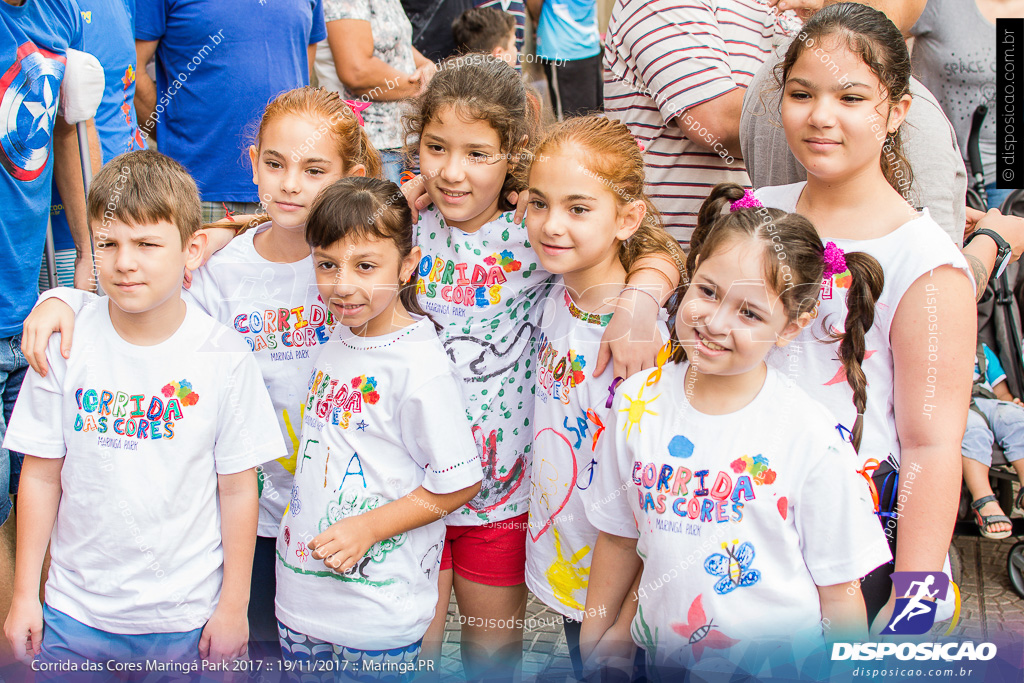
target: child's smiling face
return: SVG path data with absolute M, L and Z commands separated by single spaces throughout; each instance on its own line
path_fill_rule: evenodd
M 802 328 L 796 321 L 790 321 L 782 301 L 765 278 L 765 245 L 753 239 L 736 238 L 728 241 L 715 253 L 699 261 L 676 315 L 676 335 L 688 358 L 700 373 L 708 375 L 738 375 L 758 369 L 773 345 L 783 346 L 797 336 Z
M 291 229 L 303 229 L 313 201 L 322 188 L 347 175 L 365 175 L 365 169 L 361 164 L 347 170 L 345 162 L 339 154 L 332 133 L 305 116 L 291 114 L 274 119 L 265 126 L 259 141 L 259 148 L 251 146 L 249 151 L 253 169 L 253 182 L 257 185 L 260 199 L 275 226 Z
M 501 191 L 509 166 L 509 161 L 502 149 L 498 132 L 486 121 L 469 117 L 453 107 L 444 107 L 438 111 L 437 116 L 425 124 L 420 138 L 419 155 L 421 173 L 426 180 L 426 192 L 447 223 L 466 232 L 473 232 L 497 217 Z
M 635 207 L 636 202 L 630 202 L 621 208 L 609 181 L 588 170 L 580 153 L 562 146 L 536 156 L 530 171 L 530 203 L 526 218 L 528 236 L 542 266 L 550 273 L 563 274 L 579 271 L 617 258 L 618 246 L 634 232 L 639 222 L 634 214 L 644 209 Z
M 804 49 L 789 72 L 785 85 L 781 113 L 788 144 L 794 155 L 810 174 L 823 181 L 841 181 L 859 172 L 879 168 L 879 159 L 886 135 L 904 121 L 911 97 L 907 95 L 889 112 L 889 105 L 883 85 L 859 55 L 850 51 L 838 37 L 827 37 L 820 47 L 820 55 L 811 49 Z
M 397 306 L 401 305 L 398 299 L 399 287 L 412 276 L 420 257 L 420 249 L 416 247 L 403 259 L 393 240 L 364 236 L 351 235 L 328 246 L 314 248 L 313 257 L 318 290 L 322 299 L 340 323 L 352 329 L 353 333 L 362 336 L 379 336 L 391 332 Z

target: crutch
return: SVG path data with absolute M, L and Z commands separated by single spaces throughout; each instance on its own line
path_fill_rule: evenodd
M 105 84 L 102 66 L 96 57 L 88 53 L 70 49 L 66 53 L 65 71 L 61 86 L 59 112 L 69 124 L 75 125 L 82 171 L 84 191 L 88 195 L 92 177 L 91 160 L 87 132 L 87 121 L 95 116 L 102 99 Z M 52 288 L 58 286 L 52 225 L 52 221 L 48 218 L 45 246 L 45 260 L 48 284 Z M 94 245 L 90 234 L 89 244 L 93 265 L 93 279 L 100 294 L 96 271 Z

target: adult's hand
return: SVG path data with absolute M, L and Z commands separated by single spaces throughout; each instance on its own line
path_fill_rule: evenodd
M 74 266 L 74 275 L 73 284 L 74 288 L 92 292 L 96 292 L 96 280 L 93 273 L 94 261 L 91 253 L 83 251 L 80 255 L 76 255 Z
M 432 62 L 427 62 L 416 69 L 410 78 L 411 82 L 419 82 L 419 91 L 416 96 L 423 95 L 430 81 L 437 71 L 437 66 Z
M 790 10 L 794 10 L 797 16 L 805 20 L 824 7 L 824 0 L 768 0 L 768 5 L 780 12 Z
M 993 230 L 1010 244 L 1014 260 L 1019 259 L 1024 252 L 1024 219 L 1010 215 L 1003 215 L 996 209 L 991 209 L 977 219 L 972 228 L 971 221 L 971 215 L 972 209 L 968 208 L 968 219 L 967 224 L 970 232 L 984 228 Z

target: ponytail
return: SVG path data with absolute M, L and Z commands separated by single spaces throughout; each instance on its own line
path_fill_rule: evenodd
M 745 190 L 741 185 L 730 182 L 716 184 L 698 210 L 697 224 L 690 238 L 690 249 L 687 255 L 686 269 L 689 274 L 695 273 L 698 257 L 702 251 L 701 246 L 707 239 L 716 223 L 724 223 L 728 215 L 726 210 L 732 202 L 737 201 L 744 196 Z M 685 292 L 685 288 L 680 294 L 679 299 Z
M 862 252 L 846 253 L 845 260 L 852 280 L 845 300 L 848 311 L 843 333 L 832 337 L 840 340 L 839 354 L 848 382 L 853 392 L 853 402 L 858 413 L 851 432 L 851 443 L 858 452 L 862 438 L 863 421 L 867 400 L 867 381 L 862 366 L 866 353 L 865 337 L 874 322 L 876 303 L 881 294 L 884 284 L 884 276 L 881 266 L 875 258 Z
M 445 328 L 440 324 L 428 313 L 423 309 L 417 296 L 418 273 L 414 270 L 413 274 L 408 282 L 400 285 L 399 298 L 406 311 L 417 316 L 429 319 L 439 334 Z

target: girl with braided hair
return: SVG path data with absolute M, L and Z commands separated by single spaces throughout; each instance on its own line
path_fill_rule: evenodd
M 822 648 L 824 641 L 856 642 L 867 637 L 868 619 L 856 580 L 892 557 L 872 511 L 870 493 L 857 473 L 856 451 L 836 430 L 834 415 L 765 358 L 786 347 L 816 320 L 821 280 L 853 265 L 853 276 L 874 296 L 882 287 L 870 271 L 874 260 L 863 254 L 841 255 L 834 244 L 823 245 L 810 222 L 802 216 L 764 207 L 738 184 L 717 185 L 701 207 L 686 266 L 690 279 L 677 294 L 671 361 L 651 372 L 634 375 L 619 385 L 598 446 L 596 474 L 588 490 L 587 520 L 600 531 L 594 548 L 580 638 L 582 654 L 596 665 L 621 652 L 624 631 L 644 650 L 655 679 L 672 680 L 679 671 L 759 673 L 765 660 L 795 662 L 803 652 Z M 853 325 L 838 343 L 850 346 L 851 375 L 858 369 L 859 329 Z M 620 605 L 631 592 L 638 603 L 630 624 L 621 623 L 625 608 L 601 614 L 601 605 Z

